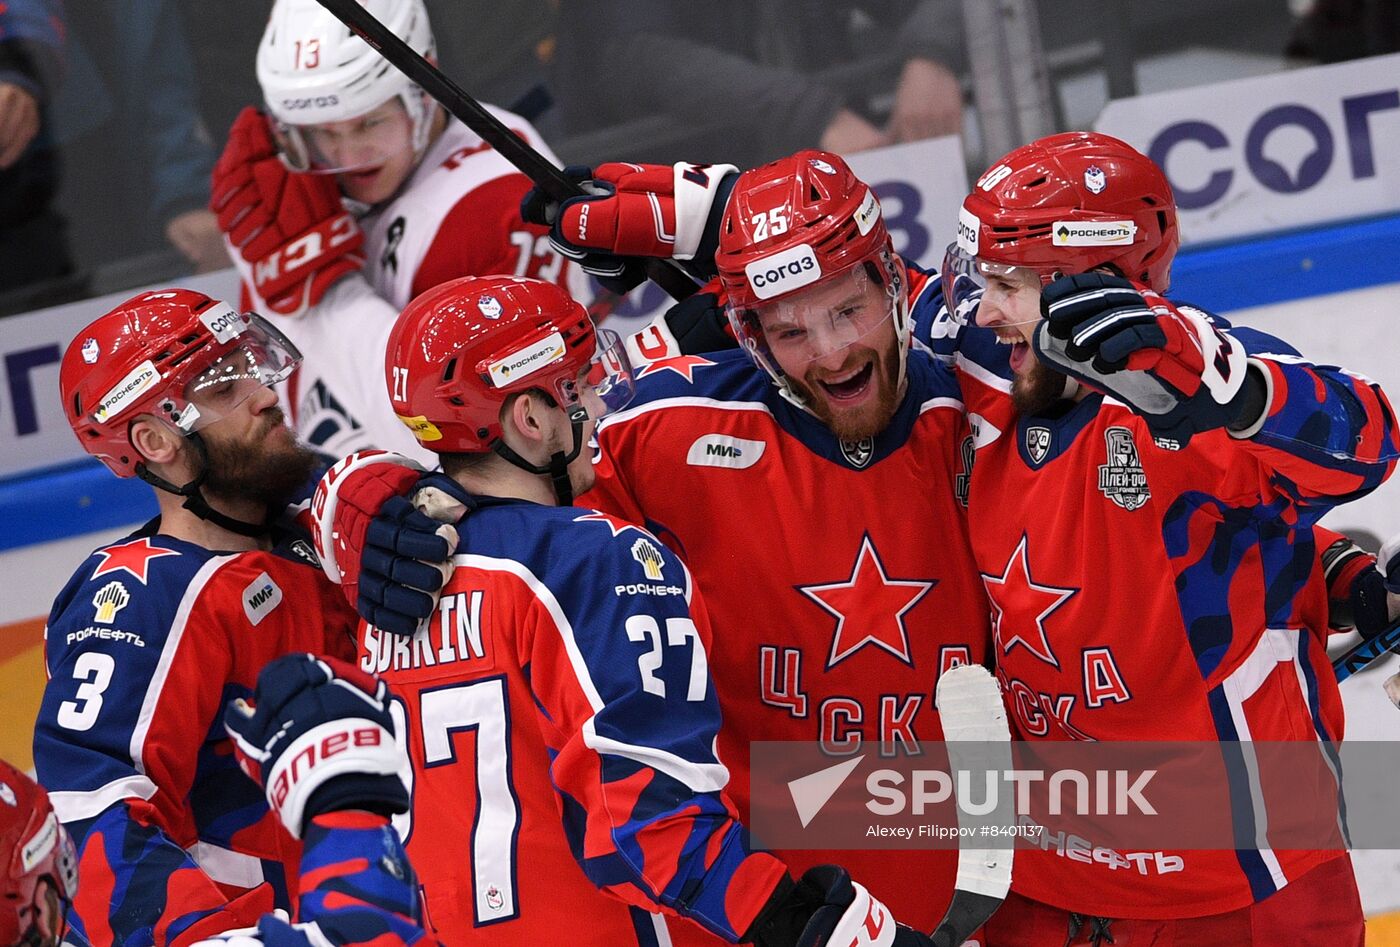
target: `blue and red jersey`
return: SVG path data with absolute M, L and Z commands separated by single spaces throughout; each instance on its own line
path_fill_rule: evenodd
M 78 847 L 80 888 L 71 917 L 76 932 L 91 943 L 182 945 L 223 930 L 251 925 L 273 907 L 289 907 L 299 847 L 269 812 L 260 789 L 240 773 L 221 722 L 227 700 L 252 694 L 258 672 L 269 660 L 293 650 L 352 657 L 355 616 L 336 587 L 323 578 L 308 541 L 290 535 L 273 551 L 219 553 L 147 529 L 96 551 L 82 564 L 54 602 L 45 633 L 48 680 L 36 725 L 34 755 L 39 778 Z
M 887 429 L 863 442 L 844 442 L 813 416 L 785 399 L 771 380 L 739 351 L 661 359 L 641 369 L 635 402 L 598 425 L 597 485 L 579 501 L 646 525 L 685 559 L 706 599 L 716 635 L 710 658 L 724 718 L 719 754 L 735 775 L 730 789 L 742 815 L 749 814 L 749 744 L 755 740 L 817 741 L 837 760 L 864 753 L 892 756 L 908 752 L 917 741 L 942 739 L 933 693 L 941 672 L 959 663 L 983 662 L 988 638 L 988 607 L 968 543 L 965 513 L 971 442 L 953 373 L 920 352 L 910 353 L 907 391 Z M 955 851 L 785 851 L 776 852 L 798 873 L 815 864 L 839 863 L 908 925 L 931 930 L 941 918 L 953 886 Z
M 401 700 L 413 763 L 411 815 L 399 826 L 422 884 L 427 928 L 447 943 L 535 944 L 567 932 L 571 942 L 604 945 L 666 943 L 667 931 L 693 925 L 664 915 L 682 915 L 730 942 L 744 934 L 786 871 L 773 856 L 755 852 L 724 791 L 730 774 L 719 758 L 720 703 L 709 670 L 710 622 L 702 599 L 678 558 L 647 531 L 601 512 L 458 494 L 470 509 L 437 617 L 415 636 L 397 636 L 364 624 L 360 631 L 360 666 L 386 680 Z
M 1342 705 L 1325 653 L 1327 604 L 1313 524 L 1332 506 L 1371 491 L 1389 475 L 1397 456 L 1395 417 L 1377 385 L 1339 368 L 1309 364 L 1279 340 L 1249 329 L 1231 330 L 1269 380 L 1270 402 L 1261 430 L 1245 440 L 1218 429 L 1195 437 L 1186 445 L 1155 439 L 1144 421 L 1116 400 L 1095 392 L 1032 416 L 1020 414 L 1011 401 L 1006 351 L 986 329 L 956 329 L 935 291 L 914 309 L 916 336 L 957 366 L 973 432 L 976 460 L 970 498 L 971 533 L 981 579 L 992 605 L 997 667 L 1019 739 L 1314 741 L 1325 755 L 1342 733 Z M 1081 913 L 1152 918 L 1195 916 L 1234 910 L 1267 896 L 1339 852 L 1258 850 L 1170 852 L 1161 859 L 1072 857 L 1053 849 L 1018 853 L 1013 884 L 1025 896 Z M 1235 800 L 1243 807 L 1275 790 L 1252 785 Z

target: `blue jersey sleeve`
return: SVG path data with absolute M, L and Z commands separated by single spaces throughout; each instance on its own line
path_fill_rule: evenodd
M 583 513 L 577 517 L 598 535 L 577 568 L 565 570 L 555 591 L 576 623 L 571 634 L 578 651 L 569 660 L 590 711 L 555 757 L 552 773 L 565 800 L 565 826 L 586 873 L 599 886 L 634 904 L 652 909 L 657 905 L 689 917 L 731 942 L 743 934 L 786 870 L 780 861 L 755 851 L 724 790 L 730 774 L 716 754 L 721 712 L 708 669 L 709 616 L 684 564 L 651 534 L 601 513 Z M 597 838 L 600 832 L 611 840 L 611 851 L 582 857 L 582 837 Z M 554 706 L 568 708 L 568 698 Z

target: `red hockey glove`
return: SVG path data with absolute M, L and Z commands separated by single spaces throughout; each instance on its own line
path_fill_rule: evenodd
M 1036 352 L 1049 365 L 1121 400 L 1146 421 L 1154 436 L 1183 445 L 1196 433 L 1227 426 L 1238 431 L 1261 419 L 1267 407 L 1267 383 L 1248 384 L 1248 358 L 1242 345 L 1204 313 L 1189 307 L 1176 307 L 1157 294 L 1120 277 L 1096 272 L 1057 279 L 1042 290 L 1041 308 L 1044 319 L 1033 338 Z
M 329 469 L 319 482 L 312 501 L 313 537 L 323 570 L 365 620 L 391 633 L 412 634 L 421 622 L 434 614 L 442 587 L 451 572 L 451 558 L 459 540 L 454 526 L 420 513 L 405 496 L 412 492 L 425 471 L 411 459 L 388 451 L 368 450 L 352 454 Z
M 382 681 L 345 662 L 303 653 L 286 655 L 269 663 L 260 673 L 251 703 L 241 698 L 229 702 L 224 715 L 224 727 L 233 741 L 240 767 L 263 788 L 270 807 L 294 837 L 300 838 L 306 823 L 317 814 L 345 809 L 368 810 L 385 816 L 408 811 L 409 793 L 402 774 L 411 765 L 389 709 L 390 691 Z
M 292 173 L 280 159 L 264 115 L 249 106 L 240 113 L 231 130 L 229 140 L 212 174 L 210 207 L 229 242 L 240 274 L 273 313 L 294 317 L 319 302 L 328 288 L 344 275 L 361 269 L 363 236 L 356 222 L 341 202 L 341 194 L 333 176 Z
M 706 165 L 681 162 L 673 166 L 608 163 L 593 169 L 571 167 L 565 171 L 592 194 L 571 198 L 557 205 L 532 188 L 522 201 L 522 217 L 551 227 L 551 242 L 560 253 L 577 261 L 588 272 L 601 278 L 620 278 L 626 270 L 622 257 L 672 258 L 695 263 L 693 273 L 705 280 L 713 275 L 713 254 L 717 239 L 719 221 L 738 169 L 731 165 Z

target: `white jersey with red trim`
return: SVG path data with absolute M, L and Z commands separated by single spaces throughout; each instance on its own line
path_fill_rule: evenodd
M 364 271 L 341 278 L 306 314 L 276 322 L 305 357 L 284 394 L 294 429 L 311 446 L 337 457 L 371 446 L 396 450 L 434 467 L 437 457 L 423 450 L 392 412 L 383 381 L 383 355 L 392 326 L 402 308 L 425 289 L 462 276 L 499 274 L 529 276 L 558 283 L 585 300 L 586 280 L 578 268 L 550 248 L 547 228 L 522 221 L 519 205 L 531 181 L 475 133 L 451 119 L 396 197 L 362 215 L 359 222 L 366 238 Z M 524 118 L 488 105 L 486 109 L 548 159 L 558 162 L 536 130 Z M 255 308 L 266 312 L 248 286 L 244 284 Z

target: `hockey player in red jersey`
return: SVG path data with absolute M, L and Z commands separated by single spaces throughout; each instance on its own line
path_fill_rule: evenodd
M 999 667 L 1024 738 L 1333 739 L 1341 737 L 1340 701 L 1325 664 L 1326 587 L 1311 525 L 1329 506 L 1371 490 L 1389 473 L 1396 454 L 1392 414 L 1376 386 L 1349 372 L 1309 365 L 1283 343 L 1162 300 L 1176 243 L 1175 207 L 1161 171 L 1123 143 L 1096 134 L 1047 138 L 996 163 L 969 197 L 944 277 L 930 281 L 914 306 L 915 335 L 958 366 L 977 446 L 970 519 L 983 582 L 993 603 Z M 992 942 L 1033 943 L 1075 932 L 1100 937 L 1106 923 L 1217 933 L 1228 939 L 1253 928 L 1260 940 L 1358 936 L 1360 915 L 1347 861 L 1335 852 L 1183 853 L 1182 868 L 1145 880 L 1108 858 L 1087 865 L 1054 853 L 1017 862 L 1015 888 L 1059 907 L 1010 903 L 987 928 Z M 665 251 L 654 226 L 611 196 L 573 201 L 560 211 L 554 236 L 577 251 Z M 663 207 L 715 224 L 720 211 L 692 201 L 679 171 L 648 182 Z M 639 336 L 638 345 L 673 354 L 699 333 L 674 321 Z M 1034 347 L 1042 344 L 1077 383 L 1041 366 Z M 1152 566 L 1120 557 L 1123 548 L 1160 550 Z M 1145 622 L 1165 638 L 1109 634 Z M 1314 931 L 1296 922 L 1278 934 L 1279 918 L 1305 911 Z M 1071 575 L 1045 579 L 1044 570 L 1073 560 Z M 587 241 L 571 225 L 587 214 L 595 222 Z M 1105 268 L 1108 273 L 1055 282 L 1055 276 Z M 1201 531 L 1216 521 L 1227 525 L 1215 538 Z M 996 329 L 958 328 L 975 318 Z M 1052 316 L 1041 321 L 1042 287 Z M 1070 641 L 1054 646 L 1055 629 Z
M 83 942 L 110 944 L 186 944 L 219 931 L 247 926 L 288 899 L 298 848 L 237 770 L 220 722 L 225 700 L 250 693 L 260 667 L 292 649 L 351 657 L 355 616 L 319 570 L 306 529 L 280 515 L 298 489 L 308 486 L 316 461 L 285 425 L 270 386 L 286 376 L 300 356 L 265 320 L 189 289 L 140 293 L 80 331 L 66 350 L 60 373 L 63 408 L 81 444 L 120 477 L 139 476 L 155 488 L 160 515 L 144 528 L 89 555 L 60 593 L 47 620 L 45 658 L 49 676 L 36 725 L 34 754 L 37 770 L 78 849 L 83 886 L 74 903 L 73 928 Z
M 198 943 L 204 947 L 352 947 L 372 943 L 381 947 L 429 947 L 437 942 L 421 930 L 416 880 L 386 815 L 407 809 L 407 791 L 396 771 L 407 763 L 404 749 L 395 742 L 385 685 L 340 662 L 297 653 L 276 660 L 260 673 L 253 701 L 235 700 L 225 712 L 226 728 L 244 742 L 247 773 L 260 785 L 277 786 L 298 754 L 289 751 L 307 734 L 324 745 L 345 744 L 335 755 L 308 760 L 302 755 L 293 781 L 299 796 L 295 820 L 286 806 L 280 813 L 289 831 L 304 841 L 300 864 L 297 924 L 290 924 L 282 911 L 256 919 L 256 926 L 223 933 Z M 0 760 L 0 932 L 2 947 L 58 947 L 68 929 L 68 914 L 78 890 L 78 854 L 42 786 Z
M 1371 491 L 1391 473 L 1397 454 L 1393 414 L 1379 388 L 1359 375 L 1306 362 L 1283 342 L 1164 298 L 1177 239 L 1174 202 L 1161 169 L 1122 142 L 1097 134 L 1067 133 L 1018 149 L 992 165 L 963 204 L 958 241 L 950 248 L 942 280 L 949 314 L 994 332 L 933 332 L 932 344 L 955 350 L 969 411 L 977 413 L 977 470 L 970 502 L 974 548 L 995 613 L 998 667 L 1020 735 L 1027 739 L 1308 741 L 1326 749 L 1342 735 L 1340 698 L 1326 662 L 1325 591 L 1312 523 L 1332 506 Z M 1013 896 L 987 929 L 995 943 L 1038 944 L 1087 918 L 1084 934 L 1110 928 L 1116 937 L 1177 937 L 1197 943 L 1361 943 L 1363 921 L 1348 858 L 1341 851 L 1180 851 L 1147 863 L 1112 857 L 1079 860 L 1051 846 L 1018 857 Z
M 836 759 L 864 752 L 898 755 L 918 741 L 942 738 L 932 694 L 939 674 L 953 665 L 986 660 L 988 605 L 968 545 L 964 509 L 972 445 L 955 379 L 947 368 L 909 346 L 910 306 L 928 290 L 928 277 L 908 271 L 896 255 L 875 197 L 838 156 L 812 150 L 718 182 L 725 169 L 686 165 L 673 169 L 607 165 L 609 196 L 593 203 L 595 226 L 587 234 L 609 250 L 677 235 L 665 253 L 714 254 L 744 352 L 662 358 L 641 369 L 637 402 L 600 424 L 596 487 L 581 501 L 646 525 L 681 553 L 706 596 L 717 635 L 711 661 L 725 718 L 720 755 L 737 771 L 733 792 L 741 813 L 749 812 L 746 761 L 754 739 L 818 741 Z M 908 923 L 930 930 L 942 915 L 953 886 L 955 852 L 783 852 L 790 865 L 838 860 Z M 633 343 L 642 355 L 673 353 L 676 340 L 662 332 Z M 564 206 L 562 237 L 578 238 L 576 206 Z M 656 203 L 644 193 L 658 182 L 674 193 Z M 668 217 L 655 225 L 647 209 L 655 203 Z
M 928 944 L 927 938 L 894 923 L 887 909 L 837 867 L 820 865 L 793 882 L 782 860 L 754 850 L 725 791 L 730 774 L 719 758 L 720 701 L 709 672 L 710 625 L 702 596 L 682 562 L 645 530 L 610 514 L 569 505 L 595 481 L 586 445 L 597 421 L 627 407 L 635 384 L 620 338 L 593 326 L 585 310 L 554 285 L 530 279 L 464 278 L 432 289 L 405 308 L 390 339 L 384 375 L 395 410 L 425 446 L 439 453 L 444 473 L 425 480 L 439 509 L 455 505 L 463 533 L 437 615 L 410 637 L 361 625 L 360 667 L 381 674 L 401 695 L 413 759 L 413 808 L 403 829 L 423 882 L 428 922 L 449 943 L 532 944 L 566 927 L 575 942 L 604 945 L 666 943 L 690 930 L 763 947 Z M 321 518 L 335 522 L 357 462 L 324 477 L 315 505 Z M 343 570 L 356 566 L 343 529 L 328 544 Z
M 551 248 L 545 228 L 523 222 L 517 207 L 530 182 L 482 139 L 459 122 L 314 0 L 276 0 L 258 51 L 257 73 L 268 115 L 247 108 L 236 121 L 214 174 L 210 197 L 256 310 L 292 317 L 281 326 L 307 357 L 289 392 L 293 424 L 308 442 L 338 456 L 369 445 L 418 452 L 412 440 L 387 411 L 376 375 L 389 328 L 404 304 L 427 288 L 459 276 L 501 273 L 536 277 L 565 284 L 582 279 L 578 269 Z M 435 44 L 423 0 L 368 0 L 369 11 L 420 54 L 432 58 Z M 554 157 L 534 128 L 520 116 L 488 106 L 498 119 L 545 156 Z

